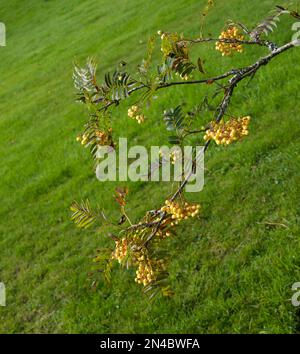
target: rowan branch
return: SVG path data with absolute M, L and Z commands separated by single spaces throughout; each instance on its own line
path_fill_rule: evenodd
M 284 45 L 280 47 L 275 50 L 270 54 L 266 56 L 261 58 L 253 64 L 238 70 L 235 70 L 236 74 L 228 81 L 228 85 L 226 88 L 225 93 L 218 109 L 215 119 L 217 123 L 221 121 L 227 110 L 231 100 L 234 90 L 239 82 L 240 82 L 247 77 L 257 72 L 261 67 L 266 65 L 274 58 L 280 54 L 300 44 L 300 40 L 295 40 Z M 192 175 L 195 166 L 200 155 L 197 155 L 193 161 L 193 167 L 189 174 L 181 183 L 179 187 L 169 200 L 174 201 L 182 192 Z M 146 243 L 150 242 L 156 234 L 161 224 L 166 217 L 166 213 L 162 213 L 162 214 L 158 221 L 153 222 L 149 227 L 154 227 L 152 232 L 148 238 L 147 237 Z M 210 139 L 204 146 L 203 152 L 205 153 L 210 144 Z M 134 225 L 134 227 L 139 227 L 139 225 Z

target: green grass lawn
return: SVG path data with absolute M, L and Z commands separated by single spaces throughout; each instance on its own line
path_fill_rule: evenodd
M 97 248 L 107 244 L 106 229 L 81 231 L 71 223 L 69 207 L 73 199 L 90 199 L 92 203 L 98 203 L 114 214 L 115 206 L 112 196 L 116 184 L 96 181 L 90 156 L 75 140 L 87 116 L 84 107 L 74 102 L 75 93 L 72 81 L 73 63 L 75 59 L 83 63 L 86 57 L 93 56 L 99 61 L 98 73 L 100 79 L 123 58 L 133 69 L 143 58 L 148 36 L 160 30 L 184 32 L 187 37 L 198 36 L 201 11 L 206 1 L 192 0 L 141 1 L 137 0 L 48 0 L 9 0 L 1 3 L 0 20 L 7 26 L 7 47 L 0 47 L 0 152 L 1 156 L 0 183 L 0 280 L 7 285 L 7 307 L 0 307 L 0 332 L 111 333 L 300 333 L 300 311 L 291 304 L 292 284 L 300 280 L 300 242 L 299 233 L 300 215 L 300 120 L 299 107 L 300 47 L 287 52 L 262 69 L 248 86 L 243 84 L 236 93 L 230 110 L 234 113 L 252 116 L 250 136 L 242 142 L 226 148 L 211 146 L 206 155 L 205 189 L 189 197 L 202 205 L 202 212 L 198 220 L 184 224 L 177 238 L 169 244 L 174 258 L 169 271 L 175 295 L 172 299 L 160 298 L 150 304 L 133 281 L 134 275 L 115 266 L 111 288 L 102 283 L 93 291 L 87 275 Z M 206 88 L 194 86 L 161 91 L 158 99 L 151 108 L 144 129 L 126 116 L 127 104 L 114 111 L 113 127 L 116 135 L 127 136 L 132 144 L 161 145 L 168 140 L 162 117 L 163 110 L 185 102 L 188 107 L 200 102 Z M 208 19 L 207 32 L 217 36 L 228 19 L 240 21 L 251 27 L 266 16 L 269 10 L 279 4 L 277 0 L 219 1 Z M 129 212 L 138 219 L 148 208 L 159 207 L 171 188 L 165 183 L 130 183 Z M 206 69 L 209 76 L 237 66 L 249 64 L 267 51 L 261 48 L 247 48 L 247 55 L 223 59 L 206 45 L 196 50 L 206 61 Z M 280 43 L 291 40 L 291 20 L 282 18 L 274 38 Z

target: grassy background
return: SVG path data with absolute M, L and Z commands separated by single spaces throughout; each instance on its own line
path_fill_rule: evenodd
M 70 221 L 69 206 L 73 199 L 87 198 L 104 206 L 113 213 L 115 205 L 112 200 L 114 183 L 102 184 L 95 179 L 89 154 L 74 141 L 86 118 L 84 107 L 74 103 L 74 91 L 71 78 L 74 58 L 82 61 L 88 56 L 95 56 L 99 61 L 99 78 L 122 58 L 133 68 L 143 57 L 147 37 L 159 30 L 184 32 L 186 36 L 198 36 L 199 19 L 205 0 L 175 0 L 155 1 L 128 0 L 6 1 L 1 0 L 0 19 L 7 26 L 7 47 L 0 47 L 0 128 L 1 132 L 0 149 L 1 159 L 0 182 L 0 281 L 6 282 L 8 306 L 0 308 L 0 332 L 60 332 L 239 333 L 300 333 L 300 312 L 291 305 L 291 285 L 300 279 L 300 247 L 299 238 L 300 178 L 299 69 L 300 49 L 289 51 L 261 70 L 249 86 L 241 88 L 233 100 L 232 113 L 252 115 L 250 136 L 241 143 L 225 148 L 213 147 L 207 152 L 205 190 L 190 197 L 201 203 L 203 211 L 198 221 L 184 225 L 179 236 L 170 246 L 176 256 L 171 267 L 171 278 L 176 295 L 171 300 L 160 299 L 150 306 L 133 281 L 133 273 L 123 271 L 116 267 L 112 287 L 101 285 L 93 292 L 87 277 L 95 250 L 106 243 L 105 231 L 79 231 Z M 203 87 L 175 88 L 162 92 L 149 113 L 143 130 L 133 121 L 126 117 L 126 104 L 115 111 L 113 126 L 117 136 L 126 134 L 132 143 L 155 144 L 165 142 L 167 134 L 163 128 L 162 111 L 183 101 L 189 105 L 198 103 L 204 95 Z M 264 17 L 278 0 L 231 0 L 219 1 L 208 22 L 208 32 L 217 35 L 228 18 L 241 21 L 251 26 Z M 138 218 L 148 208 L 161 205 L 169 188 L 166 184 L 131 184 L 129 212 Z M 247 55 L 221 60 L 220 55 L 206 46 L 196 50 L 206 61 L 208 75 L 251 62 L 266 51 L 259 48 L 248 48 Z M 291 21 L 282 18 L 276 37 L 279 43 L 291 39 Z M 268 225 L 268 223 L 284 223 L 286 227 Z

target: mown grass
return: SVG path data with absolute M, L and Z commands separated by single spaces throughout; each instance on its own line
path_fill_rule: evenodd
M 233 113 L 252 115 L 251 134 L 247 139 L 226 149 L 213 146 L 207 153 L 205 190 L 189 197 L 202 204 L 200 219 L 182 226 L 180 235 L 171 242 L 170 249 L 174 256 L 170 271 L 175 295 L 171 300 L 160 298 L 151 305 L 133 282 L 133 274 L 115 268 L 112 287 L 102 284 L 92 292 L 87 275 L 91 266 L 90 259 L 98 248 L 107 243 L 104 229 L 99 232 L 77 230 L 70 221 L 69 206 L 73 199 L 87 198 L 104 206 L 113 214 L 115 206 L 112 197 L 115 183 L 101 184 L 95 178 L 89 153 L 76 143 L 75 138 L 86 118 L 84 107 L 74 103 L 74 91 L 71 79 L 73 60 L 83 61 L 87 56 L 95 56 L 99 61 L 99 76 L 123 59 L 133 68 L 143 57 L 147 37 L 159 29 L 182 32 L 189 36 L 198 35 L 200 13 L 205 1 L 189 0 L 142 1 L 132 0 L 106 1 L 86 0 L 63 1 L 12 0 L 1 5 L 0 20 L 7 25 L 7 46 L 0 49 L 0 91 L 1 162 L 0 207 L 0 281 L 6 282 L 7 306 L 0 308 L 0 332 L 56 332 L 209 333 L 294 333 L 300 331 L 299 311 L 291 305 L 291 285 L 300 279 L 299 210 L 300 206 L 299 83 L 299 48 L 287 52 L 262 70 L 248 86 L 243 85 L 237 92 L 231 109 Z M 188 107 L 201 101 L 205 87 L 171 88 L 162 93 L 148 113 L 150 117 L 143 130 L 133 121 L 126 118 L 126 104 L 115 110 L 113 126 L 117 136 L 126 134 L 132 143 L 162 144 L 167 141 L 161 112 L 184 101 Z M 277 1 L 269 0 L 253 1 L 231 0 L 220 1 L 208 20 L 208 32 L 217 35 L 228 18 L 241 21 L 251 26 L 264 17 Z M 170 188 L 166 184 L 131 184 L 129 212 L 138 219 L 146 210 L 161 204 Z M 218 73 L 235 66 L 250 63 L 264 53 L 263 49 L 249 48 L 246 55 L 223 59 L 206 45 L 196 50 L 205 60 L 208 74 Z M 276 37 L 280 43 L 291 38 L 291 21 L 282 19 Z

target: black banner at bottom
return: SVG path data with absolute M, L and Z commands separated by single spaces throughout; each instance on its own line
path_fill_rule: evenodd
M 21 335 L 23 334 L 11 335 L 0 335 L 0 352 L 10 353 L 14 350 L 18 350 L 21 352 L 40 353 L 46 350 L 52 352 L 64 350 L 68 352 L 96 353 L 107 352 L 129 352 L 144 351 L 149 352 L 156 351 L 169 352 L 174 351 L 200 353 L 210 353 L 217 350 L 228 351 L 235 353 L 240 353 L 245 350 L 256 351 L 262 349 L 265 345 L 269 350 L 272 349 L 288 351 L 298 347 L 299 343 L 299 335 L 196 335 L 162 334 L 159 335 L 147 334 L 73 334 L 69 335 L 65 334 L 37 334 Z

